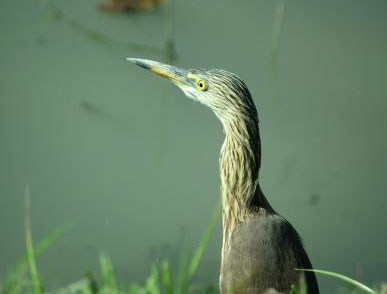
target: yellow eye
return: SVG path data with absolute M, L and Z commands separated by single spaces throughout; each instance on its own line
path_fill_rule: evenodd
M 205 91 L 209 88 L 208 87 L 207 83 L 203 80 L 198 79 L 196 83 L 196 86 L 198 90 Z

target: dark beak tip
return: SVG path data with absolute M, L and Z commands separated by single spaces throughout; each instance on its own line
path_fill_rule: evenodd
M 142 59 L 134 58 L 128 58 L 130 57 L 126 58 L 126 60 L 131 62 L 141 67 L 146 69 L 150 69 L 150 66 L 146 63 L 141 60 Z

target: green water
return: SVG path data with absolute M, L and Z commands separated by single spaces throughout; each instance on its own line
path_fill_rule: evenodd
M 71 223 L 73 228 L 38 261 L 45 283 L 53 287 L 77 280 L 86 268 L 96 266 L 99 250 L 109 252 L 122 280 L 135 280 L 144 278 L 152 261 L 165 250 L 151 249 L 177 243 L 184 236 L 184 247 L 194 249 L 219 198 L 218 154 L 223 140 L 221 125 L 208 109 L 189 100 L 171 84 L 125 61 L 128 56 L 168 61 L 165 55 L 126 48 L 122 43 L 131 42 L 162 48 L 165 41 L 165 9 L 145 14 L 104 14 L 96 10 L 97 1 L 54 1 L 66 15 L 57 21 L 41 1 L 22 0 L 18 1 L 1 0 L 0 8 L 0 279 L 24 252 L 23 219 L 23 186 L 28 183 L 31 187 L 33 234 L 36 241 L 60 224 Z M 300 233 L 315 267 L 342 272 L 370 284 L 387 278 L 387 158 L 387 1 L 289 1 L 285 3 L 280 34 L 272 34 L 279 22 L 277 1 L 180 1 L 174 0 L 174 38 L 179 59 L 174 63 L 186 67 L 221 67 L 238 74 L 245 80 L 253 96 L 260 114 L 263 147 L 262 186 L 273 207 L 290 220 Z M 221 233 L 219 228 L 212 240 L 199 272 L 198 281 L 217 281 L 220 253 Z M 340 284 L 326 277 L 319 279 L 323 293 L 329 293 Z M 87 33 L 70 20 L 108 36 L 113 42 Z

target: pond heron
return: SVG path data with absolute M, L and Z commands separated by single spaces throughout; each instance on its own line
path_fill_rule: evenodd
M 261 147 L 257 111 L 249 91 L 245 84 L 239 77 L 232 73 L 221 69 L 185 69 L 145 59 L 128 58 L 128 60 L 140 66 L 168 79 L 178 86 L 188 97 L 205 105 L 211 109 L 222 123 L 225 134 L 225 140 L 221 149 L 220 158 L 220 169 L 222 204 L 223 238 L 221 257 L 220 280 L 220 288 L 221 294 L 262 294 L 271 289 L 284 293 L 289 293 L 292 285 L 299 286 L 302 279 L 306 282 L 308 294 L 315 294 L 319 293 L 317 281 L 313 272 L 299 272 L 295 268 L 311 269 L 312 265 L 302 244 L 300 236 L 290 223 L 276 212 L 271 206 L 261 190 L 258 180 L 259 171 L 261 163 Z

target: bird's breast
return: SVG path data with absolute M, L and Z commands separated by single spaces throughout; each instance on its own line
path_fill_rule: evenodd
M 233 294 L 237 293 L 250 294 L 260 294 L 265 292 L 268 288 L 273 288 L 281 292 L 288 293 L 290 289 L 291 284 L 298 284 L 299 280 L 299 274 L 293 269 L 300 266 L 300 258 L 298 258 L 296 248 L 297 244 L 301 244 L 299 240 L 292 240 L 296 236 L 287 233 L 288 225 L 292 229 L 291 225 L 281 217 L 277 215 L 269 215 L 265 216 L 252 216 L 242 223 L 236 225 L 229 242 L 223 249 L 221 271 L 221 294 Z

